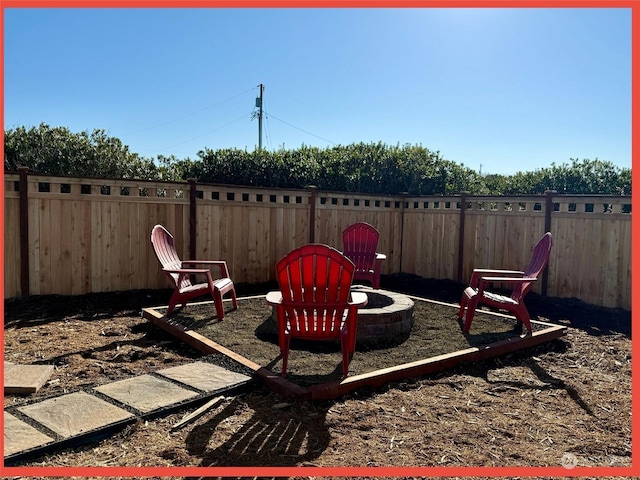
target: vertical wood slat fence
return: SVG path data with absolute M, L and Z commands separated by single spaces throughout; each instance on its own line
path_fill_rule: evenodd
M 373 224 L 381 233 L 379 251 L 388 255 L 383 265 L 383 274 L 404 272 L 437 279 L 468 280 L 474 267 L 523 269 L 534 245 L 547 229 L 554 234 L 554 245 L 545 278 L 533 290 L 550 296 L 575 297 L 592 304 L 631 309 L 631 198 L 627 196 L 569 196 L 553 194 L 530 196 L 388 196 L 319 191 L 313 187 L 305 190 L 275 190 L 225 185 L 187 183 L 42 176 L 24 172 L 4 175 L 5 213 L 5 298 L 47 294 L 75 295 L 84 293 L 168 287 L 148 240 L 152 226 L 160 222 L 173 233 L 181 258 L 226 259 L 235 282 L 257 283 L 275 279 L 274 264 L 290 250 L 309 242 L 327 243 L 341 250 L 341 231 L 358 220 Z

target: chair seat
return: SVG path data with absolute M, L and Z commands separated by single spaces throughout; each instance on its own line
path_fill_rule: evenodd
M 519 304 L 513 298 L 491 292 L 487 291 L 483 291 L 483 299 L 494 304 L 515 305 Z M 468 286 L 465 290 L 463 295 L 465 296 L 467 301 L 468 301 L 478 295 L 478 289 L 477 289 Z
M 224 293 L 228 288 L 233 287 L 233 281 L 229 278 L 222 278 L 213 281 L 214 287 Z M 202 290 L 209 290 L 209 285 L 206 283 L 200 283 L 198 284 L 190 285 L 186 287 L 180 288 L 180 293 L 191 293 L 196 292 Z
M 324 337 L 331 338 L 336 338 L 339 333 L 343 331 L 346 325 L 347 309 L 345 312 L 338 328 L 334 330 L 323 331 L 319 331 L 319 322 L 323 321 L 322 317 L 316 316 L 304 318 L 299 316 L 295 321 L 302 323 L 304 328 L 302 328 L 293 331 L 293 332 L 297 338 L 303 338 L 316 339 Z M 291 322 L 288 322 L 285 328 L 287 334 L 292 334 Z
M 336 338 L 343 331 L 346 326 L 346 321 L 348 314 L 348 308 L 344 309 L 343 313 L 338 325 L 335 311 L 331 312 L 331 308 L 316 310 L 308 310 L 303 303 L 296 307 L 288 310 L 290 317 L 286 318 L 285 333 L 294 335 L 299 338 L 320 338 L 324 337 L 331 338 Z M 324 322 L 325 327 L 329 326 L 329 329 L 321 329 Z
M 223 290 L 228 287 L 233 285 L 232 279 L 228 278 L 222 278 L 220 279 L 214 280 L 214 286 L 219 289 Z
M 485 299 L 495 303 L 503 304 L 518 305 L 516 301 L 510 297 L 509 297 L 491 292 L 483 291 L 483 296 Z
M 182 288 L 178 291 L 182 294 L 187 293 L 191 293 L 196 292 L 202 290 L 208 291 L 210 286 L 206 283 L 200 283 L 198 284 L 193 284 Z

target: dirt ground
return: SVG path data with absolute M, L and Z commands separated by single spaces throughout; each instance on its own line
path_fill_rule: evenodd
M 457 315 L 458 309 L 451 306 L 423 301 L 414 297 L 412 309 L 413 319 L 410 332 L 393 334 L 388 332 L 369 338 L 356 338 L 356 351 L 349 365 L 349 375 L 354 376 L 475 347 L 479 347 L 503 340 L 515 339 L 523 335 L 521 324 L 510 318 L 477 312 L 469 334 L 463 334 Z M 172 315 L 172 320 L 228 348 L 246 358 L 277 373 L 282 371 L 281 353 L 279 348 L 277 324 L 272 314 L 272 309 L 262 296 L 239 300 L 239 309 L 233 310 L 230 301 L 225 306 L 226 314 L 223 321 L 218 320 L 211 302 L 189 305 Z M 308 386 L 340 380 L 342 375 L 342 357 L 339 339 L 320 342 L 291 338 L 287 379 L 301 386 Z M 533 324 L 534 331 L 543 330 L 544 324 Z M 375 293 L 370 291 L 369 295 L 375 298 Z M 161 314 L 167 309 L 157 309 Z
M 190 409 L 132 426 L 101 442 L 64 450 L 31 460 L 21 466 L 559 466 L 568 460 L 579 466 L 629 466 L 631 462 L 631 314 L 627 311 L 597 307 L 572 299 L 544 298 L 531 293 L 526 300 L 533 318 L 569 326 L 567 336 L 540 346 L 486 361 L 464 364 L 445 372 L 389 384 L 379 389 L 362 389 L 336 401 L 300 403 L 281 398 L 259 384 L 226 401 L 184 429 L 170 430 Z M 167 304 L 169 290 L 84 295 L 80 297 L 47 296 L 5 301 L 5 362 L 55 365 L 54 375 L 38 393 L 26 396 L 6 395 L 5 406 L 17 405 L 192 361 L 202 356 L 140 317 L 141 308 Z M 383 277 L 382 288 L 457 304 L 464 285 L 400 275 Z M 240 296 L 256 294 L 275 289 L 275 285 L 237 286 Z

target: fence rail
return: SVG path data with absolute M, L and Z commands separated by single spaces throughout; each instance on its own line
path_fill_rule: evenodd
M 534 196 L 481 196 L 464 194 L 452 196 L 373 195 L 320 191 L 313 187 L 303 190 L 266 189 L 190 182 L 157 182 L 34 175 L 23 170 L 4 176 L 5 214 L 5 299 L 26 295 L 55 294 L 73 295 L 95 292 L 167 287 L 149 243 L 151 227 L 160 222 L 173 233 L 182 258 L 226 259 L 235 282 L 253 283 L 274 280 L 274 263 L 295 247 L 311 242 L 325 243 L 341 249 L 341 230 L 358 220 L 372 223 L 381 233 L 379 250 L 387 255 L 382 273 L 412 273 L 425 277 L 465 281 L 476 267 L 523 269 L 534 245 L 546 230 L 554 234 L 554 244 L 548 270 L 534 291 L 558 297 L 575 297 L 592 304 L 631 309 L 631 198 L 627 196 L 569 196 L 552 193 Z

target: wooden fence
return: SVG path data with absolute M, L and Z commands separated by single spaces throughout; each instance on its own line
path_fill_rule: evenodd
M 627 196 L 563 196 L 548 191 L 546 195 L 501 197 L 461 195 L 451 196 L 383 196 L 319 191 L 312 187 L 304 190 L 273 190 L 210 184 L 116 180 L 29 175 L 25 170 L 4 176 L 5 201 L 4 282 L 5 299 L 26 295 L 58 294 L 73 295 L 95 292 L 164 288 L 168 285 L 150 246 L 149 237 L 152 226 L 160 222 L 174 234 L 182 258 L 226 259 L 235 282 L 255 283 L 274 280 L 274 263 L 293 248 L 309 242 L 325 243 L 341 249 L 341 230 L 358 220 L 372 223 L 381 233 L 379 251 L 387 254 L 383 274 L 404 272 L 437 279 L 468 280 L 474 267 L 524 268 L 535 243 L 545 231 L 553 232 L 554 244 L 547 274 L 534 290 L 551 296 L 576 297 L 592 304 L 631 309 L 631 198 Z

